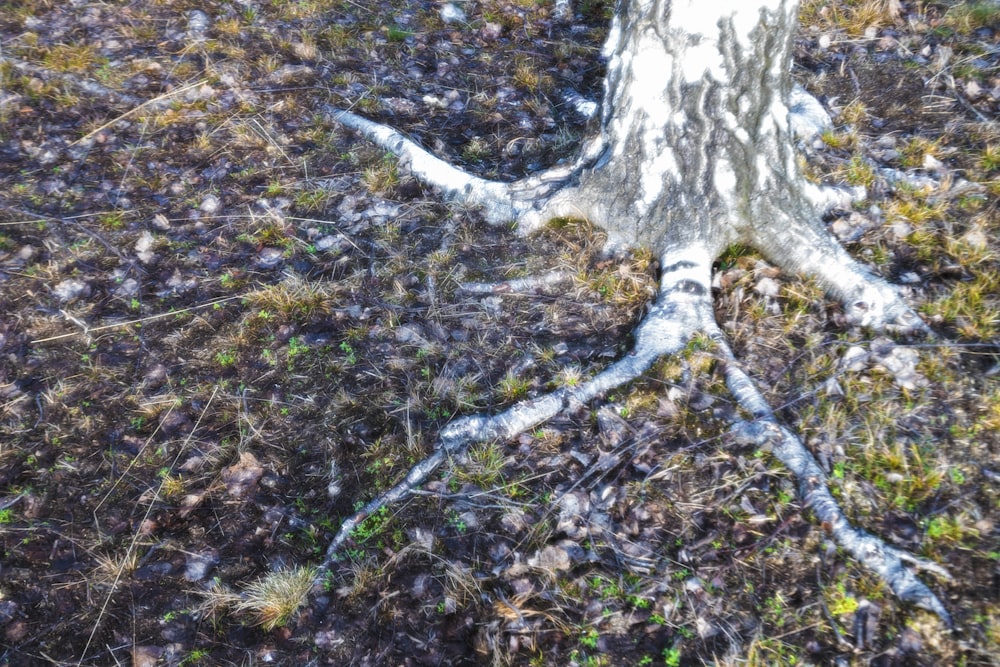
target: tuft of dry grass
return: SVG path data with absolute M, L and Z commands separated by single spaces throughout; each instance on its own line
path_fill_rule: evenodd
M 253 623 L 268 631 L 288 624 L 293 618 L 296 612 L 305 604 L 307 597 L 315 582 L 317 572 L 315 568 L 304 566 L 271 573 L 245 586 L 234 607 L 234 611 L 239 614 L 248 614 L 253 618 Z
M 123 581 L 127 581 L 138 565 L 139 557 L 135 549 L 129 549 L 122 555 L 108 554 L 102 554 L 96 557 L 97 563 L 89 574 L 87 580 L 88 584 L 94 585 L 100 588 L 105 588 L 115 592 Z
M 945 18 L 945 24 L 953 27 L 961 33 L 966 35 L 972 33 L 981 28 L 994 28 L 1000 24 L 1000 7 L 991 0 L 967 0 L 955 4 L 946 11 Z
M 400 183 L 396 157 L 386 154 L 378 161 L 364 168 L 362 180 L 372 193 L 385 195 Z
M 902 9 L 900 0 L 848 0 L 842 3 L 832 3 L 821 0 L 807 0 L 800 5 L 800 19 L 805 26 L 818 26 L 828 30 L 840 30 L 851 36 L 864 35 L 867 31 L 876 30 L 884 26 L 894 24 L 900 17 Z

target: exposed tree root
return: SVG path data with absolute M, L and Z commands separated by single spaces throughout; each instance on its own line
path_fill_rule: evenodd
M 470 282 L 462 283 L 459 287 L 463 292 L 474 294 L 529 293 L 543 291 L 572 280 L 573 274 L 567 271 L 555 270 L 536 276 L 531 276 L 493 283 Z
M 373 143 L 397 156 L 401 164 L 408 167 L 426 185 L 438 188 L 447 199 L 457 202 L 481 207 L 488 222 L 495 224 L 502 224 L 518 218 L 518 211 L 507 186 L 471 175 L 438 158 L 393 128 L 374 122 L 350 112 L 330 108 L 326 111 L 330 119 L 361 134 Z
M 636 342 L 633 351 L 582 385 L 564 388 L 540 397 L 520 402 L 496 415 L 474 415 L 458 419 L 441 430 L 434 453 L 413 467 L 402 481 L 370 502 L 344 522 L 328 548 L 323 568 L 328 567 L 356 528 L 369 516 L 383 506 L 406 497 L 414 488 L 422 483 L 449 457 L 457 455 L 474 443 L 511 439 L 554 417 L 564 410 L 583 405 L 617 387 L 636 379 L 661 356 L 680 351 L 692 336 L 705 328 L 705 323 L 714 322 L 710 294 L 711 260 L 707 252 L 690 249 L 664 257 L 666 267 L 661 278 L 660 295 L 636 331 Z
M 734 425 L 735 434 L 746 442 L 768 450 L 792 472 L 798 482 L 799 493 L 805 505 L 811 509 L 822 526 L 833 538 L 836 543 L 877 574 L 899 598 L 936 613 L 951 628 L 952 623 L 950 615 L 936 595 L 904 565 L 903 560 L 950 580 L 946 570 L 935 564 L 915 557 L 889 545 L 879 538 L 853 526 L 829 491 L 825 474 L 814 457 L 795 434 L 780 424 L 762 394 L 737 360 L 723 334 L 713 322 L 708 332 L 724 356 L 727 385 L 738 405 L 752 415 L 753 421 L 743 421 Z
M 696 333 L 709 333 L 723 354 L 728 385 L 739 406 L 753 417 L 733 426 L 738 436 L 759 447 L 768 448 L 797 477 L 800 495 L 835 542 L 878 575 L 900 599 L 934 612 L 951 628 L 951 617 L 935 594 L 902 563 L 908 561 L 947 576 L 942 568 L 921 562 L 851 524 L 827 488 L 825 473 L 797 436 L 779 424 L 771 408 L 736 359 L 714 319 L 711 298 L 711 265 L 714 258 L 709 245 L 694 240 L 669 249 L 662 255 L 660 294 L 637 328 L 633 351 L 584 384 L 521 402 L 496 415 L 465 416 L 442 429 L 434 453 L 413 467 L 403 480 L 344 521 L 329 547 L 321 570 L 328 569 L 359 524 L 378 509 L 408 496 L 449 458 L 461 454 L 473 443 L 511 439 L 568 409 L 579 406 L 639 377 L 658 357 L 678 352 Z M 348 112 L 331 111 L 331 117 L 400 157 L 421 182 L 439 188 L 451 199 L 481 207 L 491 223 L 517 221 L 520 232 L 531 231 L 548 218 L 588 212 L 574 210 L 576 173 L 601 146 L 596 140 L 575 165 L 560 167 L 512 184 L 487 181 L 453 167 L 393 129 Z M 795 225 L 785 243 L 797 243 L 813 249 L 814 266 L 783 263 L 785 268 L 814 275 L 829 292 L 844 303 L 849 321 L 881 329 L 924 330 L 925 326 L 893 287 L 859 267 L 841 247 L 809 225 Z
M 388 126 L 374 122 L 350 112 L 327 107 L 326 114 L 330 120 L 357 131 L 370 141 L 397 156 L 402 166 L 407 166 L 416 178 L 426 185 L 439 189 L 445 198 L 454 202 L 479 208 L 488 223 L 505 225 L 515 222 L 520 233 L 527 234 L 536 231 L 549 220 L 560 217 L 589 218 L 591 212 L 583 207 L 575 196 L 578 189 L 571 184 L 582 165 L 593 159 L 601 150 L 603 142 L 598 138 L 585 145 L 580 157 L 575 163 L 557 166 L 511 183 L 491 181 L 477 177 L 457 168 L 434 155 L 400 132 Z

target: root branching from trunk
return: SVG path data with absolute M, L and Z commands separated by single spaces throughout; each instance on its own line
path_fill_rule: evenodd
M 794 474 L 801 498 L 836 543 L 884 581 L 900 599 L 934 612 L 950 627 L 951 617 L 939 599 L 906 565 L 922 568 L 948 578 L 942 567 L 922 561 L 853 526 L 829 491 L 825 473 L 798 436 L 780 423 L 760 391 L 737 360 L 714 318 L 711 296 L 711 266 L 719 251 L 713 239 L 681 238 L 659 247 L 661 266 L 659 295 L 637 328 L 633 350 L 587 382 L 515 404 L 499 414 L 466 416 L 441 429 L 434 453 L 414 466 L 403 480 L 345 520 L 329 546 L 322 569 L 328 569 L 363 520 L 381 508 L 409 496 L 450 457 L 457 457 L 473 443 L 510 440 L 565 411 L 585 404 L 641 376 L 659 357 L 679 352 L 694 335 L 706 334 L 714 341 L 724 366 L 727 386 L 746 417 L 731 427 L 738 439 L 770 452 Z M 441 189 L 448 198 L 481 208 L 489 222 L 517 222 L 519 231 L 532 231 L 551 217 L 588 216 L 592 211 L 576 209 L 574 202 L 594 201 L 597 193 L 581 193 L 579 174 L 602 149 L 597 139 L 574 165 L 557 168 L 511 184 L 494 182 L 472 176 L 444 162 L 395 130 L 344 111 L 332 111 L 330 117 L 400 157 L 419 181 Z M 813 224 L 793 225 L 785 230 L 779 244 L 810 244 L 808 253 L 789 252 L 789 262 L 770 251 L 769 257 L 787 270 L 811 275 L 843 303 L 848 321 L 874 328 L 908 332 L 927 331 L 923 323 L 892 286 L 867 272 Z M 760 232 L 761 245 L 774 247 L 773 231 Z M 808 266 L 802 257 L 823 259 L 818 265 Z M 753 245 L 755 234 L 747 235 Z

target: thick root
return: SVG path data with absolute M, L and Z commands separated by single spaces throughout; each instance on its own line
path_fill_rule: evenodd
M 929 334 L 930 330 L 902 296 L 898 288 L 870 272 L 868 268 L 857 261 L 824 229 L 818 220 L 801 220 L 788 217 L 779 225 L 763 225 L 752 230 L 751 244 L 765 254 L 769 260 L 790 274 L 812 277 L 829 296 L 842 302 L 846 321 L 850 324 L 882 331 Z
M 488 222 L 495 224 L 504 224 L 517 219 L 520 213 L 507 185 L 474 176 L 440 159 L 398 131 L 388 126 L 374 122 L 353 113 L 328 107 L 325 111 L 329 119 L 358 132 L 373 143 L 399 157 L 401 164 L 408 166 L 416 178 L 424 184 L 440 189 L 447 199 L 468 205 L 481 207 Z
M 434 453 L 413 467 L 404 479 L 344 521 L 328 548 L 320 576 L 328 569 L 358 526 L 378 509 L 407 497 L 449 458 L 462 454 L 472 443 L 509 440 L 532 429 L 565 410 L 581 406 L 615 388 L 639 378 L 660 356 L 679 352 L 692 336 L 702 331 L 710 335 L 724 356 L 727 385 L 740 407 L 750 413 L 751 420 L 738 423 L 733 430 L 743 440 L 771 451 L 796 477 L 802 499 L 836 543 L 880 577 L 900 599 L 934 612 L 951 628 L 951 617 L 937 596 L 903 563 L 908 561 L 947 576 L 943 569 L 924 563 L 851 524 L 829 490 L 823 470 L 798 437 L 781 424 L 749 375 L 743 370 L 713 318 L 710 287 L 711 255 L 699 247 L 688 247 L 663 256 L 660 295 L 636 331 L 636 342 L 632 352 L 583 384 L 521 402 L 496 415 L 474 415 L 459 419 L 442 429 Z
M 586 143 L 580 159 L 569 165 L 559 165 L 517 181 L 506 183 L 482 179 L 460 169 L 437 157 L 394 128 L 367 119 L 351 112 L 327 107 L 325 113 L 330 120 L 358 132 L 373 143 L 395 155 L 417 180 L 426 185 L 439 189 L 447 200 L 479 208 L 489 224 L 503 224 L 516 223 L 520 234 L 531 234 L 549 220 L 560 217 L 591 218 L 591 211 L 581 205 L 576 189 L 570 185 L 581 165 L 594 158 L 604 145 L 599 138 Z

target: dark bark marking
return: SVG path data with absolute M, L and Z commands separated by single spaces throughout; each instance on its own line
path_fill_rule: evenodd
M 679 291 L 698 296 L 703 296 L 707 294 L 707 290 L 701 283 L 691 280 L 681 280 L 666 290 L 667 293 Z
M 662 272 L 664 274 L 670 273 L 682 269 L 689 269 L 694 268 L 698 265 L 694 262 L 689 261 L 685 260 L 682 260 L 668 266 L 663 269 Z

